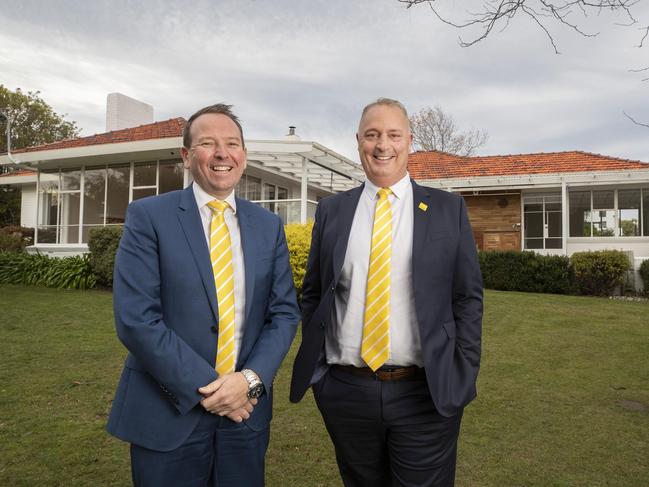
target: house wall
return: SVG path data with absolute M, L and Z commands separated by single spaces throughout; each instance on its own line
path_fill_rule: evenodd
M 24 184 L 21 189 L 21 226 L 25 227 L 34 228 L 36 225 L 36 209 L 37 203 L 36 184 Z
M 521 196 L 520 192 L 501 193 L 463 194 L 467 207 L 476 243 L 480 250 L 521 250 L 520 226 L 521 220 Z

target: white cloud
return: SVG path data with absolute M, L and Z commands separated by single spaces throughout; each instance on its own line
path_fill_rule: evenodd
M 608 16 L 584 19 L 585 24 L 602 33 L 596 38 L 584 38 L 565 29 L 553 28 L 561 55 L 555 55 L 541 31 L 525 19 L 515 19 L 504 32 L 494 32 L 482 42 L 466 50 L 457 44 L 458 31 L 437 21 L 426 7 L 406 9 L 395 0 L 312 0 L 308 2 L 244 0 L 162 2 L 25 0 L 2 7 L 5 24 L 0 35 L 0 82 L 13 89 L 38 90 L 55 110 L 78 122 L 86 134 L 103 131 L 106 94 L 117 91 L 154 105 L 157 120 L 189 115 L 197 108 L 216 101 L 232 102 L 245 123 L 248 138 L 266 138 L 284 135 L 289 125 L 297 125 L 300 136 L 320 142 L 356 160 L 354 134 L 362 106 L 381 95 L 399 98 L 413 111 L 437 103 L 454 116 L 461 128 L 485 128 L 490 134 L 489 142 L 482 152 L 490 154 L 578 149 L 649 161 L 649 130 L 634 126 L 621 114 L 624 109 L 643 119 L 649 119 L 648 85 L 627 69 L 647 65 L 647 48 L 635 48 L 640 38 L 639 30 L 614 25 Z M 636 16 L 649 24 L 649 6 L 640 4 Z M 459 15 L 469 2 L 447 2 Z

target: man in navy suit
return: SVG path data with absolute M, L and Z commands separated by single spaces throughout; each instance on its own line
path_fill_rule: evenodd
M 290 400 L 297 403 L 310 385 L 334 445 L 341 476 L 346 487 L 418 486 L 450 486 L 454 485 L 457 443 L 463 409 L 475 396 L 480 357 L 482 309 L 482 281 L 473 237 L 463 199 L 458 195 L 417 185 L 407 174 L 408 153 L 412 140 L 407 113 L 401 102 L 382 98 L 364 108 L 357 135 L 359 155 L 368 180 L 362 186 L 322 200 L 317 208 L 302 298 L 302 342 L 294 364 Z
M 242 127 L 228 105 L 217 104 L 204 108 L 190 117 L 184 129 L 182 157 L 195 182 L 186 189 L 136 201 L 129 205 L 123 236 L 117 251 L 114 278 L 114 306 L 117 335 L 129 351 L 110 414 L 107 431 L 131 444 L 132 482 L 138 486 L 264 486 L 264 459 L 269 439 L 273 379 L 293 339 L 299 318 L 282 221 L 275 215 L 253 203 L 234 197 L 234 190 L 247 164 Z M 225 251 L 221 246 L 228 238 L 213 239 L 219 231 L 230 238 Z M 217 206 L 220 225 L 213 226 Z M 228 276 L 225 285 L 217 284 L 222 275 Z M 221 328 L 227 322 L 227 331 Z

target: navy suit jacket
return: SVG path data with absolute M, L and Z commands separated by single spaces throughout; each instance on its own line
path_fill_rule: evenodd
M 412 285 L 414 292 L 416 317 L 419 327 L 424 365 L 431 396 L 437 410 L 444 416 L 451 416 L 457 413 L 475 397 L 481 349 L 482 307 L 482 281 L 475 244 L 463 198 L 455 194 L 417 185 L 413 180 L 414 214 L 412 264 Z M 290 400 L 297 403 L 303 396 L 311 381 L 317 364 L 323 357 L 325 330 L 331 319 L 334 303 L 334 296 L 348 246 L 351 227 L 357 205 L 363 190 L 362 186 L 324 199 L 317 206 L 310 251 L 302 294 L 302 342 L 294 363 Z
M 185 189 L 135 201 L 129 205 L 123 234 L 116 256 L 113 293 L 117 334 L 129 352 L 118 386 L 107 426 L 108 432 L 121 439 L 156 451 L 170 451 L 180 446 L 194 429 L 202 413 L 198 388 L 216 380 L 215 362 L 218 333 L 218 307 L 209 251 L 196 202 L 191 186 Z M 272 411 L 272 381 L 294 337 L 299 317 L 283 226 L 278 216 L 246 200 L 237 199 L 237 215 L 240 229 L 245 267 L 245 329 L 235 369 L 249 368 L 257 372 L 266 388 L 247 423 L 250 428 L 257 430 L 268 426 Z

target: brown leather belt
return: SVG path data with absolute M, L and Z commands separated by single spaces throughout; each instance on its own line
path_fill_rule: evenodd
M 380 381 L 395 381 L 411 379 L 425 379 L 425 373 L 424 369 L 416 366 L 402 367 L 387 367 L 381 368 L 374 372 L 368 367 L 357 367 L 349 365 L 341 365 L 335 364 L 330 366 L 335 370 L 354 375 L 359 376 L 376 379 Z

